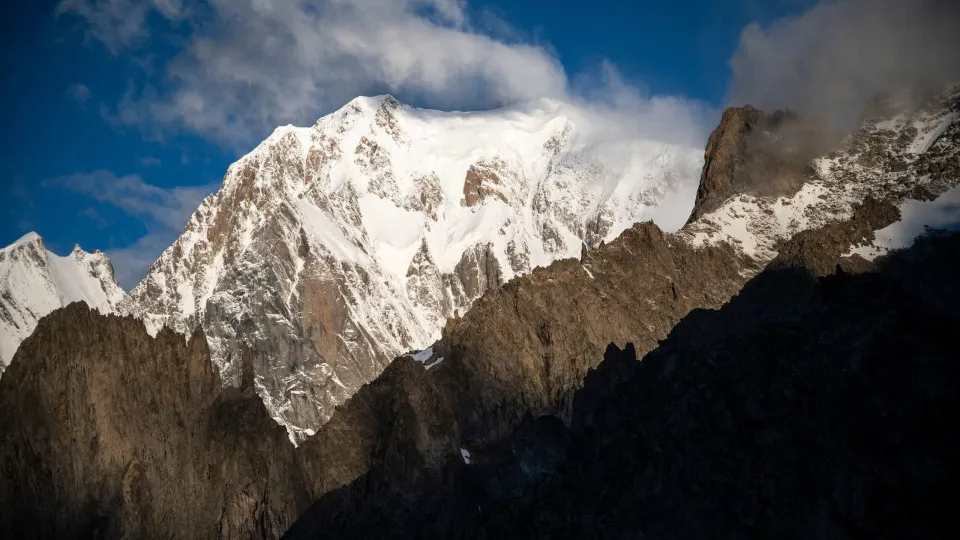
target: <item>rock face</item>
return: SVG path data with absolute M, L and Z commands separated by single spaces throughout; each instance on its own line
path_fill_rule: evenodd
M 884 119 L 874 119 L 847 137 L 831 151 L 813 159 L 800 169 L 808 172 L 803 185 L 791 195 L 759 195 L 748 192 L 725 195 L 726 200 L 716 210 L 704 214 L 684 227 L 680 234 L 696 245 L 727 243 L 755 262 L 757 270 L 777 256 L 785 242 L 802 231 L 816 229 L 832 223 L 848 222 L 864 201 L 885 202 L 901 208 L 913 200 L 937 200 L 960 185 L 957 173 L 930 173 L 930 163 L 960 163 L 960 92 L 955 89 L 930 100 L 921 107 Z M 868 250 L 874 240 L 871 234 L 869 239 L 857 240 L 854 251 L 868 260 L 887 250 Z M 874 225 L 896 219 L 889 211 L 876 206 L 867 213 L 879 219 Z M 914 236 L 924 231 L 921 227 L 896 247 L 908 247 Z M 786 162 L 790 164 L 799 153 L 787 152 Z M 704 199 L 698 196 L 697 206 L 703 207 Z M 764 161 L 780 162 L 772 158 Z
M 179 239 L 158 260 L 124 306 L 125 311 L 145 320 L 154 332 L 164 325 L 185 334 L 202 324 L 223 381 L 236 385 L 240 345 L 246 343 L 253 354 L 257 388 L 273 417 L 288 428 L 297 442 L 320 427 L 338 405 L 379 374 L 396 355 L 426 347 L 438 338 L 445 320 L 456 312 L 465 313 L 480 295 L 531 269 L 580 252 L 583 244 L 611 240 L 635 222 L 656 217 L 659 204 L 690 186 L 700 158 L 694 150 L 638 140 L 607 140 L 582 110 L 549 100 L 486 113 L 443 113 L 406 107 L 390 97 L 359 98 L 308 128 L 283 127 L 227 171 L 221 190 L 203 202 Z
M 447 326 L 442 339 L 432 347 L 435 355 L 445 360 L 431 371 L 454 395 L 464 442 L 479 446 L 513 428 L 525 414 L 554 414 L 568 419 L 573 394 L 610 342 L 633 342 L 645 350 L 651 349 L 691 308 L 720 306 L 741 287 L 746 278 L 740 276 L 738 256 L 729 246 L 721 245 L 698 250 L 647 222 L 628 229 L 616 240 L 588 254 L 583 260 L 567 259 L 514 280 L 482 297 L 470 312 Z M 645 308 L 644 317 L 633 316 L 636 305 L 625 303 L 612 305 L 609 299 L 619 297 L 640 298 Z
M 579 388 L 588 370 L 595 367 L 608 343 L 633 343 L 640 356 L 656 347 L 678 321 L 695 308 L 719 308 L 763 267 L 801 266 L 814 275 L 833 274 L 838 264 L 850 271 L 869 268 L 870 262 L 850 252 L 852 247 L 873 242 L 874 232 L 900 220 L 899 207 L 911 198 L 907 194 L 921 185 L 939 197 L 960 185 L 960 176 L 935 180 L 920 171 L 930 152 L 948 160 L 960 155 L 960 101 L 956 92 L 929 102 L 928 107 L 879 124 L 872 122 L 846 140 L 833 157 L 815 160 L 806 184 L 792 196 L 736 194 L 714 210 L 674 234 L 665 234 L 652 224 L 638 224 L 598 250 L 586 252 L 581 260 L 563 260 L 512 281 L 482 297 L 462 319 L 448 323 L 442 338 L 431 350 L 444 361 L 430 372 L 447 386 L 454 398 L 463 443 L 481 447 L 514 429 L 526 413 L 555 415 L 569 422 L 573 393 Z M 881 163 L 874 169 L 862 167 L 865 152 L 897 154 L 896 148 L 875 150 L 861 141 L 876 134 L 879 126 L 923 126 L 905 137 L 890 133 L 877 142 L 892 141 L 917 150 L 903 172 Z M 612 302 L 616 298 L 635 298 L 640 304 Z M 639 305 L 643 305 L 643 316 L 635 315 Z
M 825 146 L 821 133 L 788 111 L 780 111 L 768 116 L 750 105 L 743 107 L 733 107 L 724 111 L 719 126 L 711 133 L 704 155 L 704 162 L 695 205 L 688 222 L 692 222 L 704 215 L 718 209 L 728 198 L 739 194 L 757 196 L 793 196 L 807 180 L 809 163 Z
M 0 383 L 0 500 L 0 535 L 9 538 L 277 538 L 307 505 L 306 492 L 293 451 L 283 429 L 270 418 L 252 388 L 252 370 L 241 388 L 222 389 L 202 334 L 195 334 L 189 341 L 167 329 L 152 339 L 138 320 L 100 314 L 77 302 L 44 318 L 32 336 L 24 342 Z
M 35 233 L 29 233 L 12 244 L 0 250 L 0 376 L 22 341 L 32 333 L 41 317 L 72 302 L 85 302 L 89 307 L 111 314 L 125 298 L 125 294 L 116 281 L 112 265 L 102 252 L 87 253 L 78 246 L 67 257 L 60 257 L 46 249 L 42 239 Z

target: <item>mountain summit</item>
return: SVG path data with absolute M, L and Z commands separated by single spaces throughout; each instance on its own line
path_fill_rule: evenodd
M 84 302 L 89 306 L 104 313 L 113 312 L 126 295 L 116 281 L 111 263 L 103 252 L 88 253 L 76 246 L 68 256 L 60 257 L 47 250 L 41 237 L 36 232 L 30 232 L 0 251 L 0 375 L 4 371 L 22 341 L 32 333 L 39 319 L 53 311 L 74 302 Z
M 125 310 L 144 319 L 153 333 L 165 325 L 187 335 L 199 324 L 205 329 L 216 366 L 226 383 L 238 383 L 241 341 L 249 345 L 254 359 L 257 387 L 272 415 L 298 439 L 315 431 L 346 398 L 381 372 L 393 357 L 434 343 L 447 319 L 464 313 L 479 296 L 516 276 L 612 239 L 635 222 L 655 218 L 666 227 L 679 227 L 678 212 L 661 212 L 662 205 L 690 199 L 700 162 L 700 150 L 608 135 L 581 109 L 550 99 L 492 111 L 464 113 L 423 110 L 404 105 L 390 96 L 360 97 L 308 128 L 283 127 L 229 168 L 219 192 L 204 200 L 181 236 L 159 259 L 131 294 Z

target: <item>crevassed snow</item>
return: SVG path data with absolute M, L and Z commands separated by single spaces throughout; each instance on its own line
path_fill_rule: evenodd
M 84 302 L 89 306 L 104 313 L 113 313 L 126 295 L 115 280 L 111 265 L 103 253 L 87 253 L 76 247 L 70 255 L 60 257 L 46 250 L 40 236 L 35 233 L 29 233 L 0 251 L 0 344 L 0 374 L 14 355 L 21 342 L 33 332 L 40 318 L 54 310 L 74 302 Z

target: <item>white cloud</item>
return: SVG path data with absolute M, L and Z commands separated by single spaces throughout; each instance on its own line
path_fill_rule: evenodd
M 517 32 L 503 31 L 503 21 L 497 21 L 496 36 L 475 25 L 464 0 L 210 0 L 201 4 L 186 3 L 171 11 L 191 30 L 175 57 L 165 66 L 163 79 L 128 91 L 115 109 L 104 111 L 104 117 L 116 123 L 140 126 L 151 138 L 164 130 L 186 130 L 238 150 L 246 149 L 281 124 L 307 125 L 356 96 L 389 92 L 438 108 L 471 110 L 545 97 L 580 101 L 582 83 L 573 91 L 564 68 L 550 47 L 517 38 Z M 85 17 L 93 35 L 112 43 L 126 42 L 136 51 L 137 40 L 126 39 L 122 27 L 110 36 L 109 16 L 99 14 L 92 6 L 130 1 L 65 0 L 65 4 L 84 4 L 70 11 Z M 680 113 L 678 117 L 654 115 L 642 123 L 667 122 L 671 128 L 700 114 L 681 110 L 687 101 L 643 97 L 635 91 L 631 112 Z M 610 116 L 611 120 L 633 122 L 623 114 Z M 687 127 L 706 132 L 705 125 Z M 607 84 L 595 79 L 593 85 Z
M 738 48 L 731 61 L 733 73 L 729 91 L 729 101 L 734 104 L 750 103 L 766 110 L 788 107 L 847 126 L 858 120 L 865 107 L 876 97 L 903 98 L 916 91 L 939 90 L 960 78 L 960 33 L 956 24 L 960 17 L 960 4 L 953 0 L 825 0 L 800 15 L 784 18 L 765 28 L 753 23 L 742 31 Z
M 72 98 L 81 105 L 87 102 L 91 96 L 91 91 L 85 84 L 74 84 L 68 87 L 67 92 L 70 96 Z
M 119 283 L 128 290 L 139 281 L 159 254 L 181 234 L 185 225 L 204 197 L 215 191 L 219 187 L 215 184 L 200 186 L 183 186 L 163 188 L 148 184 L 136 175 L 118 176 L 107 170 L 99 170 L 89 173 L 80 173 L 48 180 L 45 184 L 77 192 L 101 203 L 116 207 L 128 215 L 141 220 L 146 228 L 147 234 L 131 246 L 122 249 L 106 251 L 114 264 Z
M 55 9 L 58 16 L 69 14 L 81 17 L 87 21 L 87 37 L 100 41 L 113 53 L 117 54 L 126 47 L 143 41 L 148 37 L 147 20 L 151 12 L 156 12 L 169 19 L 174 20 L 180 18 L 183 6 L 181 0 L 62 0 Z

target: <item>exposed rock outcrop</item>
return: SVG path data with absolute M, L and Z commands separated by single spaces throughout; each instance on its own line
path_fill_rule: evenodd
M 488 162 L 484 161 L 471 165 L 466 174 L 463 190 L 464 200 L 466 206 L 472 207 L 489 198 L 494 197 L 505 203 L 509 203 L 508 199 L 502 190 L 507 186 L 501 186 L 501 175 L 508 171 L 505 163 L 500 160 L 493 160 Z
M 804 183 L 810 172 L 809 161 L 826 148 L 825 141 L 817 141 L 818 131 L 788 111 L 779 111 L 769 116 L 750 105 L 725 109 L 719 125 L 710 135 L 704 155 L 704 163 L 694 207 L 688 222 L 692 222 L 718 208 L 733 195 L 741 194 L 759 196 L 792 196 Z
M 403 490 L 413 486 L 423 490 L 439 485 L 442 479 L 439 471 L 460 461 L 458 431 L 449 398 L 433 378 L 425 376 L 423 366 L 408 357 L 395 360 L 376 380 L 365 386 L 337 410 L 329 422 L 297 449 L 312 494 L 317 498 L 367 475 L 375 475 L 380 484 L 368 486 L 367 496 L 377 494 L 379 489 Z
M 618 239 L 589 254 L 583 261 L 567 259 L 514 280 L 482 297 L 470 312 L 446 330 L 433 350 L 445 360 L 433 371 L 455 397 L 459 420 L 465 441 L 473 445 L 495 439 L 513 427 L 526 414 L 553 414 L 567 418 L 572 397 L 589 369 L 595 366 L 609 342 L 633 342 L 644 351 L 651 349 L 691 308 L 720 306 L 741 287 L 746 278 L 740 275 L 736 253 L 727 245 L 698 250 L 659 229 L 653 223 L 643 223 L 624 232 Z M 612 298 L 639 298 L 645 307 L 644 317 L 634 317 L 635 304 L 608 302 Z
M 0 532 L 6 538 L 269 538 L 279 536 L 307 505 L 307 491 L 285 431 L 269 417 L 253 388 L 253 373 L 249 355 L 245 357 L 241 388 L 222 389 L 202 333 L 196 333 L 189 341 L 167 329 L 152 339 L 138 320 L 102 315 L 77 302 L 44 318 L 32 336 L 25 341 L 0 384 Z

